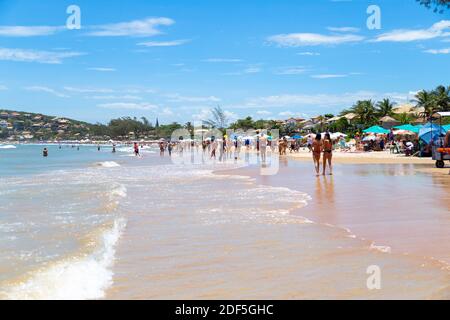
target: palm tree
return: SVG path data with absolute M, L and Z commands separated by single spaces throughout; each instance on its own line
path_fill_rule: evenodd
M 212 118 L 212 119 L 207 120 L 203 120 L 204 124 L 213 128 L 223 129 L 227 127 L 228 123 L 228 118 L 224 110 L 219 106 L 217 106 L 211 110 Z
M 360 123 L 361 124 L 365 126 L 369 126 L 377 123 L 377 111 L 372 100 L 361 100 L 363 101 L 359 101 L 351 108 L 352 112 L 356 114 L 358 119 Z
M 422 110 L 419 115 L 420 117 L 426 119 L 424 120 L 429 120 L 433 115 L 433 114 L 439 110 L 439 108 L 437 104 L 437 100 L 435 95 L 431 92 L 425 91 L 427 90 L 422 90 L 416 94 L 415 99 L 416 104 L 416 108 L 423 108 L 423 112 Z
M 381 101 L 380 100 L 377 104 L 377 112 L 380 117 L 391 116 L 393 116 L 394 112 L 393 110 L 395 103 L 391 102 L 390 100 L 386 98 Z
M 447 89 L 446 87 L 441 85 L 442 86 L 438 86 L 433 92 L 434 97 L 435 96 L 437 106 L 440 112 L 441 111 L 445 111 L 449 110 L 450 106 L 450 85 Z

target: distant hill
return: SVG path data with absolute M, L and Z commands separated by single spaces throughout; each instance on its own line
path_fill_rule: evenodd
M 79 140 L 89 138 L 92 129 L 94 125 L 84 122 L 71 119 L 52 116 L 34 113 L 0 109 L 0 139 L 5 140 L 50 140 L 54 139 L 67 140 Z

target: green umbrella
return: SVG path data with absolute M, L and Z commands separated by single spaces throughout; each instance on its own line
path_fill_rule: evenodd
M 390 131 L 379 126 L 373 126 L 363 131 L 364 133 L 379 134 L 386 134 L 390 132 Z

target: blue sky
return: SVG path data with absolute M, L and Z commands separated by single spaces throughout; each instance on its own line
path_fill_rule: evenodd
M 158 0 L 108 1 L 98 0 L 58 1 L 0 0 L 0 108 L 5 108 L 63 116 L 94 122 L 105 122 L 114 117 L 125 116 L 147 116 L 152 122 L 157 117 L 164 123 L 175 121 L 183 123 L 208 118 L 208 110 L 220 104 L 232 119 L 249 115 L 255 118 L 287 118 L 291 116 L 304 117 L 327 113 L 337 113 L 359 99 L 389 97 L 401 104 L 421 89 L 430 89 L 440 84 L 449 85 L 450 57 L 450 12 L 438 14 L 421 6 L 414 0 L 382 0 L 376 1 L 352 0 L 267 1 L 255 0 L 237 1 L 233 0 L 207 1 Z M 81 30 L 69 30 L 65 27 L 68 16 L 65 9 L 73 3 L 81 8 Z M 378 5 L 381 10 L 381 30 L 367 29 L 367 6 Z

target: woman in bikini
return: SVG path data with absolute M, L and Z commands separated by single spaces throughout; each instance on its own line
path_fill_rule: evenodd
M 312 151 L 315 168 L 317 178 L 320 174 L 320 161 L 322 150 L 323 145 L 321 139 L 321 133 L 317 134 L 315 139 L 313 143 L 312 144 Z
M 326 175 L 326 170 L 327 162 L 330 169 L 330 175 L 332 175 L 332 157 L 333 145 L 330 134 L 326 133 L 323 143 L 323 175 Z

